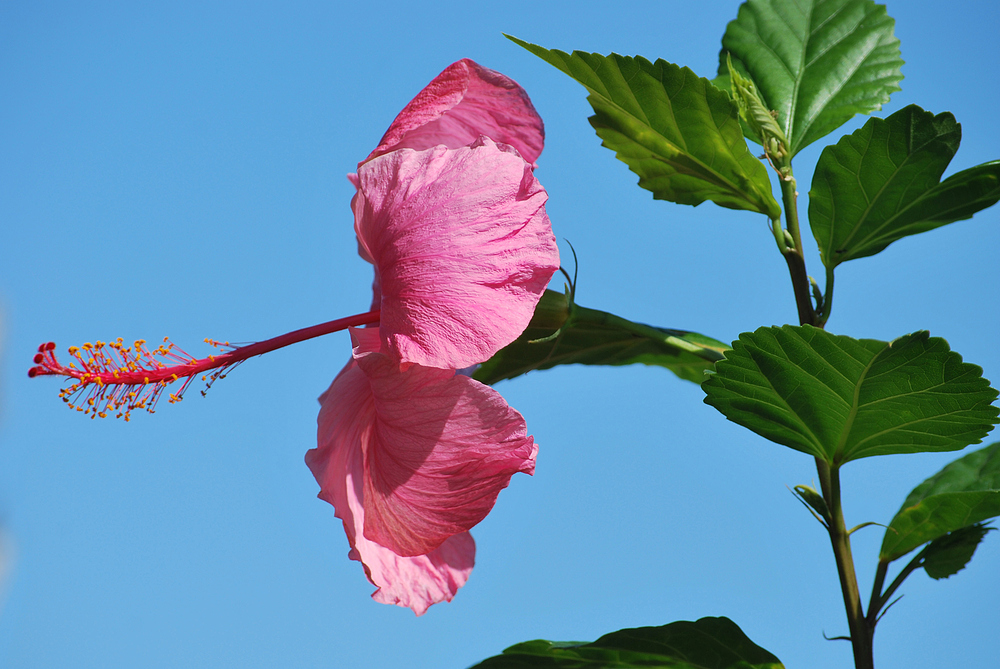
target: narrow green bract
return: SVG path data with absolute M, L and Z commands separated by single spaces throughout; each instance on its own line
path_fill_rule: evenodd
M 919 485 L 910 493 L 886 530 L 879 557 L 883 561 L 895 560 L 927 542 L 935 540 L 949 533 L 1000 515 L 1000 441 L 959 458 Z
M 741 335 L 702 387 L 707 393 L 705 401 L 729 419 L 769 439 L 837 465 L 863 457 L 887 454 L 958 450 L 981 440 L 997 421 L 998 410 L 990 404 L 999 395 L 981 375 L 981 368 L 961 361 L 961 357 L 950 350 L 945 340 L 920 332 L 898 338 L 892 343 L 834 335 L 812 326 L 763 327 Z
M 596 113 L 589 119 L 605 146 L 609 148 L 640 177 L 639 185 L 652 192 L 655 198 L 693 206 L 709 200 L 723 207 L 760 212 L 772 219 L 780 217 L 780 209 L 772 194 L 765 166 L 749 152 L 739 122 L 738 107 L 731 97 L 688 69 L 662 60 L 652 63 L 641 57 L 607 56 L 576 51 L 571 54 L 534 45 L 511 37 L 513 41 L 583 84 L 589 94 L 588 100 Z
M 878 253 L 896 240 L 966 218 L 1000 200 L 1000 161 L 983 164 L 960 172 L 941 182 L 941 177 L 957 150 L 961 139 L 961 127 L 950 113 L 935 115 L 912 104 L 884 119 L 871 119 L 861 128 L 823 151 L 815 171 L 810 193 L 809 220 L 825 265 L 830 269 L 845 261 Z
M 722 42 L 719 75 L 726 74 L 726 52 L 730 53 L 737 68 L 742 67 L 755 82 L 765 103 L 777 113 L 778 121 L 789 141 L 792 156 L 814 141 L 828 134 L 858 113 L 869 113 L 888 101 L 891 93 L 900 90 L 902 60 L 898 40 L 894 35 L 894 20 L 887 15 L 885 7 L 870 0 L 751 0 L 740 7 L 737 19 L 729 23 Z

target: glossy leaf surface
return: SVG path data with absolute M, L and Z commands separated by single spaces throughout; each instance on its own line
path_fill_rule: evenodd
M 935 540 L 949 533 L 1000 515 L 1000 441 L 964 456 L 953 462 L 915 488 L 908 496 L 887 529 L 880 551 L 880 561 L 895 560 L 927 542 Z
M 594 669 L 612 667 L 617 669 L 648 668 L 671 669 L 779 669 L 783 666 L 775 656 L 755 644 L 728 618 L 703 618 L 695 622 L 680 621 L 660 627 L 646 627 L 622 630 L 608 634 L 591 643 L 558 643 L 541 640 L 531 641 L 515 645 L 477 665 L 472 669 L 524 669 L 535 668 Z
M 581 83 L 589 93 L 588 100 L 596 113 L 589 120 L 606 147 L 610 149 L 640 177 L 639 185 L 652 192 L 655 198 L 690 205 L 711 201 L 723 207 L 760 212 L 773 219 L 780 215 L 780 209 L 771 192 L 770 182 L 764 165 L 750 153 L 743 136 L 736 104 L 727 94 L 686 68 L 661 60 L 652 63 L 641 57 L 608 56 L 577 51 L 569 54 L 509 38 Z
M 994 529 L 986 527 L 981 524 L 976 524 L 956 531 L 932 541 L 929 545 L 923 561 L 923 568 L 930 577 L 936 580 L 945 579 L 959 572 L 971 561 L 976 549 L 988 532 Z
M 955 174 L 942 182 L 941 177 L 958 148 L 961 138 L 961 127 L 950 113 L 935 115 L 912 104 L 884 119 L 871 119 L 861 128 L 823 151 L 815 171 L 810 193 L 809 220 L 825 265 L 830 269 L 844 261 L 876 254 L 896 240 L 966 218 L 1000 200 L 1000 161 L 982 164 Z
M 705 371 L 711 369 L 729 347 L 721 342 L 692 332 L 663 329 L 631 322 L 607 313 L 570 304 L 566 296 L 554 291 L 546 291 L 543 296 L 528 327 L 517 340 L 500 351 L 473 373 L 473 378 L 488 384 L 515 377 L 537 369 L 546 369 L 563 364 L 609 365 L 647 364 L 664 367 L 683 379 L 699 383 L 704 379 Z
M 704 401 L 720 411 L 729 419 L 773 441 L 820 458 L 835 465 L 863 457 L 899 453 L 958 450 L 983 438 L 997 421 L 998 410 L 990 404 L 998 395 L 974 364 L 963 363 L 960 356 L 950 350 L 945 340 L 920 332 L 898 338 L 892 343 L 834 335 L 812 326 L 762 327 L 752 333 L 743 333 L 702 386 L 708 395 Z
M 859 113 L 865 114 L 881 108 L 902 81 L 899 41 L 894 35 L 894 20 L 887 15 L 885 7 L 868 0 L 750 0 L 741 5 L 736 19 L 728 24 L 722 43 L 719 74 L 726 75 L 726 52 L 731 53 L 736 67 L 748 73 L 757 86 L 766 104 L 777 113 L 777 119 L 788 139 L 792 155 L 814 141 L 828 134 Z

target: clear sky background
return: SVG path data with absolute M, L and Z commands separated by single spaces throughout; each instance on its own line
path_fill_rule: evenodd
M 546 123 L 547 141 L 538 169 L 556 235 L 573 243 L 580 258 L 578 302 L 663 327 L 695 330 L 728 342 L 747 329 L 796 320 L 787 272 L 762 216 L 704 205 L 695 209 L 654 200 L 593 134 L 583 87 L 503 38 L 503 31 L 548 47 L 666 58 L 713 77 L 725 24 L 736 16 L 738 1 L 606 3 L 587 2 L 401 3 L 83 3 L 32 1 L 0 4 L 0 519 L 7 572 L 0 599 L 0 666 L 7 668 L 253 667 L 462 668 L 526 639 L 591 640 L 614 629 L 725 615 L 792 669 L 850 667 L 850 644 L 822 639 L 847 632 L 829 539 L 786 488 L 815 480 L 813 459 L 745 432 L 702 403 L 702 391 L 659 368 L 557 368 L 496 386 L 523 415 L 541 448 L 535 477 L 516 476 L 490 516 L 476 528 L 477 566 L 456 599 L 417 618 L 408 610 L 374 603 L 360 564 L 347 560 L 348 540 L 302 459 L 315 440 L 316 400 L 351 353 L 346 333 L 312 341 L 246 363 L 202 398 L 194 387 L 183 403 L 123 421 L 89 421 L 63 407 L 56 380 L 25 377 L 38 343 L 169 337 L 194 355 L 205 355 L 204 337 L 248 342 L 368 309 L 372 268 L 356 256 L 347 174 L 368 154 L 402 106 L 449 63 L 466 56 L 512 77 L 526 88 Z M 1000 282 L 1000 208 L 841 266 L 831 332 L 884 339 L 927 328 L 1000 383 L 997 286 Z M 947 174 L 1000 156 L 997 116 L 1000 10 L 993 0 L 942 2 L 898 0 L 889 4 L 906 63 L 902 85 L 881 116 L 914 102 L 935 113 L 951 109 L 963 126 L 964 142 Z M 967 569 L 942 583 L 916 572 L 877 630 L 878 667 L 994 667 L 1000 618 L 1000 536 L 991 534 Z M 888 522 L 908 492 L 958 454 L 864 458 L 843 470 L 847 523 Z M 855 534 L 855 555 L 866 600 L 883 530 L 872 527 Z M 822 146 L 864 123 L 861 117 L 798 155 L 795 165 L 803 197 Z M 823 274 L 814 252 L 809 271 Z

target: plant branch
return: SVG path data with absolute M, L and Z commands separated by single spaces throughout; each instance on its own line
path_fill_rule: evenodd
M 881 590 L 888 567 L 888 562 L 879 562 L 878 569 L 867 616 L 867 622 L 872 631 L 879 619 L 879 613 L 882 608 L 892 597 L 908 576 L 916 570 L 922 567 L 926 551 L 926 546 L 906 565 L 883 593 Z
M 788 266 L 797 307 L 800 324 L 817 325 L 818 321 L 813 305 L 809 279 L 803 254 L 797 207 L 796 181 L 792 175 L 790 163 L 778 169 L 779 179 L 788 234 L 791 238 L 791 245 L 779 246 Z
M 866 619 L 870 627 L 874 628 L 874 623 L 877 618 L 877 612 L 884 603 L 881 596 L 883 587 L 887 573 L 889 563 L 880 560 L 877 567 L 868 608 L 868 614 Z
M 874 669 L 872 645 L 872 629 L 865 616 L 861 602 L 850 544 L 850 537 L 844 524 L 838 466 L 832 466 L 822 459 L 816 458 L 817 466 L 823 495 L 831 515 L 831 521 L 828 530 L 836 562 L 847 615 L 856 669 Z

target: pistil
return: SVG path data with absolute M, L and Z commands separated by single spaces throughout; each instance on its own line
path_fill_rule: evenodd
M 54 342 L 42 344 L 34 358 L 35 367 L 29 370 L 29 377 L 52 375 L 67 377 L 72 382 L 60 391 L 60 396 L 69 407 L 93 418 L 103 418 L 111 414 L 128 421 L 132 410 L 141 408 L 153 414 L 158 401 L 168 386 L 176 382 L 183 382 L 178 390 L 167 395 L 170 403 L 179 402 L 191 382 L 198 376 L 207 384 L 202 394 L 216 381 L 247 359 L 303 341 L 353 327 L 379 323 L 380 312 L 377 310 L 300 329 L 263 341 L 240 346 L 208 339 L 204 341 L 223 352 L 197 360 L 165 338 L 157 348 L 149 349 L 145 340 L 138 340 L 128 347 L 121 338 L 113 342 L 87 343 L 80 347 L 70 347 L 67 353 L 77 361 L 65 366 L 56 359 Z

